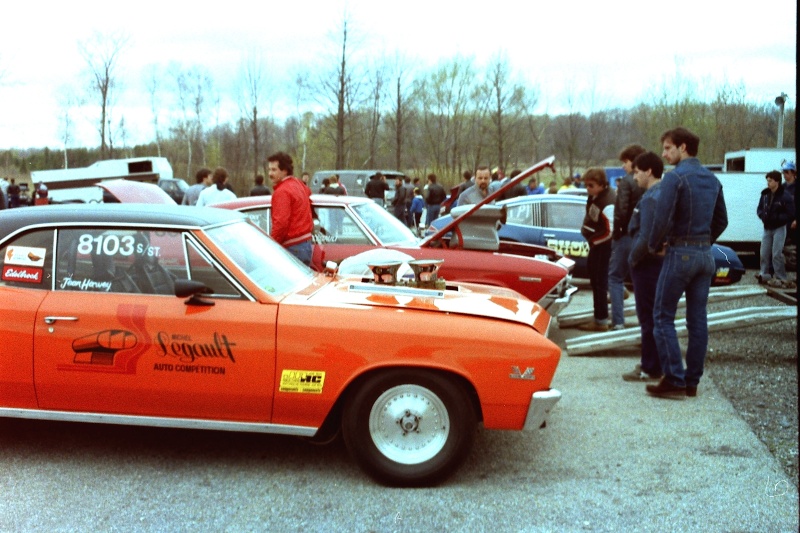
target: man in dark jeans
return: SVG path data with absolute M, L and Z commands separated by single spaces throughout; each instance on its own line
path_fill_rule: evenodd
M 635 294 L 636 313 L 639 320 L 641 332 L 641 353 L 640 362 L 632 371 L 622 375 L 623 379 L 630 382 L 658 381 L 662 375 L 661 364 L 653 332 L 653 310 L 657 285 L 663 262 L 663 256 L 649 253 L 648 244 L 650 236 L 657 223 L 653 216 L 659 193 L 659 187 L 664 165 L 660 157 L 652 152 L 646 152 L 637 156 L 634 161 L 634 178 L 638 186 L 645 191 L 633 212 L 628 229 L 631 241 L 628 261 Z
M 635 144 L 627 146 L 620 154 L 619 158 L 626 175 L 618 180 L 614 208 L 611 258 L 609 265 L 609 291 L 611 302 L 611 317 L 612 329 L 624 329 L 624 302 L 625 292 L 624 283 L 629 273 L 628 258 L 631 248 L 631 238 L 628 234 L 628 226 L 635 208 L 644 191 L 633 179 L 633 163 L 637 156 L 646 151 L 642 146 Z
M 7 189 L 8 201 L 8 208 L 15 208 L 20 206 L 20 186 L 15 183 L 15 179 L 12 178 L 9 185 Z
M 650 253 L 660 253 L 666 247 L 663 265 L 657 285 L 654 313 L 654 334 L 664 375 L 658 385 L 646 385 L 647 394 L 664 398 L 677 398 L 696 395 L 699 381 L 702 376 L 708 341 L 707 304 L 710 285 L 715 269 L 711 247 L 727 226 L 728 218 L 721 183 L 712 172 L 704 167 L 696 157 L 700 138 L 687 129 L 680 127 L 664 133 L 661 138 L 663 150 L 662 156 L 668 163 L 677 166 L 662 177 L 654 217 L 660 222 L 651 235 L 648 245 Z M 686 325 L 688 332 L 688 343 L 685 368 L 674 322 L 679 300 L 684 293 L 686 301 Z
M 437 183 L 437 176 L 432 173 L 427 176 L 428 186 L 427 196 L 425 201 L 426 205 L 426 224 L 430 224 L 434 220 L 439 217 L 442 201 L 443 203 L 446 197 L 446 193 L 443 187 Z

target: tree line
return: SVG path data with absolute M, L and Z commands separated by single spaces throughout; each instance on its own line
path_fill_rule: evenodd
M 601 109 L 591 91 L 563 94 L 567 111 L 553 115 L 534 112 L 540 101 L 538 88 L 523 81 L 501 53 L 483 67 L 466 57 L 453 57 L 421 71 L 399 57 L 370 62 L 359 58 L 346 20 L 322 65 L 314 71 L 298 72 L 294 81 L 293 112 L 274 113 L 274 88 L 269 85 L 265 60 L 252 52 L 242 62 L 237 96 L 238 118 L 224 122 L 219 119 L 221 100 L 210 74 L 204 67 L 153 66 L 146 81 L 151 105 L 153 137 L 151 143 L 128 146 L 124 116 L 116 118 L 114 106 L 123 52 L 128 43 L 124 35 L 96 37 L 80 46 L 93 86 L 87 97 L 98 110 L 98 144 L 96 148 L 69 148 L 76 99 L 62 101 L 61 130 L 65 148 L 60 153 L 47 148 L 0 153 L 0 166 L 6 174 L 15 169 L 23 176 L 33 170 L 87 166 L 99 159 L 164 155 L 172 165 L 176 176 L 191 182 L 198 168 L 226 166 L 237 194 L 247 194 L 257 173 L 266 174 L 264 158 L 279 149 L 293 155 L 296 173 L 326 169 L 394 169 L 422 177 L 433 171 L 446 186 L 458 183 L 461 173 L 483 164 L 511 169 L 524 167 L 553 154 L 559 176 L 568 176 L 592 166 L 618 165 L 617 155 L 625 145 L 636 142 L 660 153 L 659 137 L 664 130 L 683 124 L 701 137 L 699 158 L 705 163 L 721 163 L 726 151 L 759 146 L 776 146 L 779 113 L 774 105 L 748 103 L 744 84 L 727 84 L 712 89 L 678 75 L 649 91 L 648 101 L 626 108 Z M 786 110 L 783 146 L 795 146 L 795 109 Z

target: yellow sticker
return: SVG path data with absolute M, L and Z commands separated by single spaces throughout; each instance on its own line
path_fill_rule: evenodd
M 322 394 L 325 376 L 325 371 L 288 370 L 283 370 L 281 377 L 279 389 L 280 392 L 292 392 Z

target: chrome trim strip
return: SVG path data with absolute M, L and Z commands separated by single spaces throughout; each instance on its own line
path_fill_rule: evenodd
M 171 428 L 248 432 L 275 434 L 310 437 L 317 433 L 318 428 L 301 426 L 246 422 L 238 422 L 201 419 L 157 417 L 112 414 L 100 413 L 87 413 L 44 410 L 0 408 L 0 417 L 55 421 L 94 423 Z
M 364 285 L 352 284 L 348 284 L 348 290 L 352 292 L 363 292 L 381 294 L 388 294 L 402 296 L 444 298 L 445 294 L 444 291 L 433 289 L 426 289 L 402 286 L 369 284 Z

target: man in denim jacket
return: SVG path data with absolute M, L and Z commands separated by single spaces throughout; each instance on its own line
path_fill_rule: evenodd
M 654 316 L 654 334 L 664 376 L 657 385 L 646 385 L 647 392 L 656 397 L 677 398 L 696 395 L 699 381 L 702 376 L 708 341 L 707 304 L 710 285 L 715 270 L 711 247 L 727 226 L 728 220 L 721 184 L 714 174 L 703 166 L 696 157 L 700 138 L 682 126 L 665 132 L 661 138 L 664 159 L 676 167 L 663 176 L 654 217 L 658 224 L 651 235 L 648 245 L 650 253 L 657 253 L 666 247 L 663 266 L 657 283 Z M 684 292 L 686 297 L 686 324 L 688 332 L 688 342 L 685 370 L 674 322 L 679 300 Z
M 654 212 L 658 199 L 664 164 L 655 152 L 644 152 L 637 156 L 633 162 L 634 178 L 638 187 L 645 191 L 634 210 L 628 226 L 628 233 L 631 239 L 630 251 L 628 259 L 634 290 L 636 313 L 640 324 L 641 334 L 641 359 L 633 371 L 623 374 L 623 380 L 631 382 L 659 381 L 662 375 L 661 364 L 653 332 L 653 312 L 657 285 L 662 267 L 663 257 L 649 252 L 648 241 L 655 227 Z

